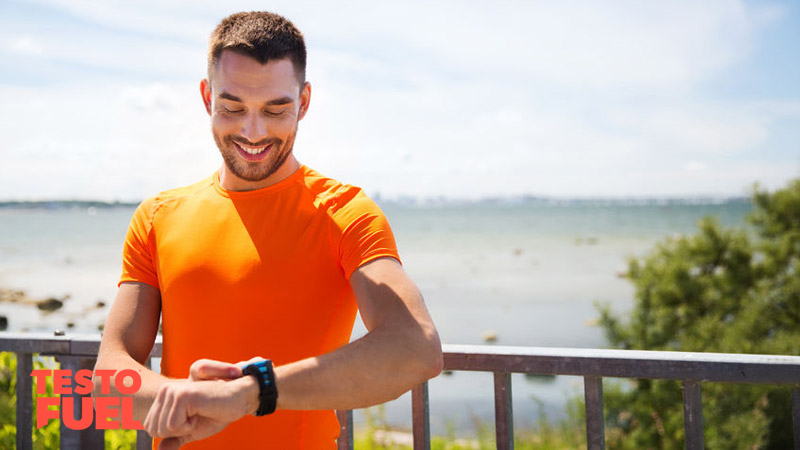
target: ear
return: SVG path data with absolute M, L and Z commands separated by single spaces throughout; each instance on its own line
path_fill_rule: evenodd
M 211 87 L 208 79 L 203 79 L 200 83 L 200 91 L 202 99 L 208 114 L 211 115 Z
M 302 120 L 306 113 L 309 107 L 310 103 L 311 90 L 311 86 L 309 82 L 305 82 L 301 89 L 300 96 L 300 107 L 298 113 L 298 120 Z

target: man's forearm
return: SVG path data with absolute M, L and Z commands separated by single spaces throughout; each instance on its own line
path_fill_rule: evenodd
M 394 399 L 413 387 L 439 374 L 441 370 L 441 345 L 435 331 L 429 334 L 404 332 L 386 328 L 377 328 L 361 338 L 333 352 L 275 368 L 276 384 L 279 393 L 277 407 L 281 409 L 351 409 L 367 407 Z
M 97 370 L 110 370 L 117 371 L 125 369 L 131 369 L 139 373 L 141 380 L 141 386 L 137 393 L 133 394 L 133 418 L 136 420 L 144 420 L 160 386 L 169 379 L 149 369 L 132 358 L 128 355 L 122 354 L 101 354 L 94 369 Z M 92 395 L 96 397 L 105 395 L 101 393 L 101 386 L 100 377 L 95 376 L 94 381 L 94 389 Z M 106 395 L 118 396 L 125 396 L 116 390 L 113 376 L 110 385 L 111 389 L 111 393 Z

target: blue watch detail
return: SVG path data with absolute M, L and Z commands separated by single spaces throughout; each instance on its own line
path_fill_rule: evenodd
M 259 386 L 259 406 L 255 414 L 257 416 L 261 416 L 269 414 L 275 411 L 276 407 L 278 394 L 276 388 L 274 371 L 272 362 L 268 359 L 249 364 L 243 368 L 243 375 L 251 375 L 255 377 Z

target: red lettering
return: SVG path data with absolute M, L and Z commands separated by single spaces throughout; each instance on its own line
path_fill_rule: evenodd
M 92 371 L 87 369 L 82 369 L 77 372 L 74 378 L 76 386 L 75 385 L 74 391 L 76 394 L 85 395 L 89 394 L 93 391 L 92 375 Z
M 139 389 L 141 385 L 141 379 L 140 374 L 136 371 L 132 369 L 125 369 L 118 372 L 115 378 L 115 385 L 118 391 L 122 394 L 126 395 L 130 395 L 136 393 Z M 129 387 L 125 387 L 124 381 L 126 377 L 132 378 L 133 384 Z
M 66 397 L 62 397 L 62 419 L 64 426 L 70 429 L 77 430 L 83 430 L 89 427 L 93 420 L 93 403 L 91 397 L 81 397 L 82 414 L 80 418 L 76 420 L 75 417 L 75 412 L 74 397 L 68 396 Z
M 115 375 L 115 370 L 97 370 L 94 372 L 95 376 L 99 376 L 101 379 L 101 394 L 110 394 L 110 382 L 111 376 Z
M 141 422 L 133 419 L 133 398 L 129 397 L 123 397 L 121 400 L 121 428 L 129 430 L 132 429 L 140 430 L 144 429 Z
M 53 374 L 53 381 L 54 393 L 58 395 L 68 395 L 72 393 L 72 391 L 69 385 L 70 383 L 68 379 L 64 379 L 67 377 L 70 377 L 72 374 L 70 370 L 55 370 Z
M 96 429 L 119 429 L 121 424 L 117 421 L 108 419 L 119 416 L 119 411 L 116 407 L 120 405 L 120 397 L 95 397 L 96 423 Z
M 58 406 L 60 398 L 58 397 L 37 397 L 37 429 L 42 427 L 48 423 L 49 419 L 59 419 L 59 409 L 53 410 L 49 409 L 49 406 Z
M 48 370 L 38 369 L 40 370 L 32 370 L 31 376 L 36 377 L 36 387 L 37 385 L 36 391 L 38 395 L 46 394 L 46 378 L 51 375 L 52 371 Z

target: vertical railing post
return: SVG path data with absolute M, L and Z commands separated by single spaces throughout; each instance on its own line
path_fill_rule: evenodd
M 79 448 L 88 450 L 95 449 L 102 450 L 105 445 L 105 430 L 97 429 L 94 422 L 87 428 L 83 430 L 74 430 L 65 426 L 65 422 L 62 418 L 60 428 L 60 448 L 65 449 Z M 94 359 L 80 356 L 61 355 L 56 357 L 60 364 L 61 370 L 70 370 L 70 385 L 73 390 L 72 394 L 65 394 L 61 397 L 72 397 L 74 403 L 73 417 L 77 419 L 87 414 L 94 414 L 94 411 L 83 411 L 83 405 L 82 398 L 91 394 L 82 395 L 74 392 L 76 386 L 75 377 L 78 370 L 85 369 L 92 370 L 94 365 Z M 62 415 L 67 413 L 62 410 Z
M 340 433 L 337 439 L 337 450 L 353 450 L 354 446 L 353 437 L 353 415 L 352 410 L 337 410 L 336 413 L 340 426 Z
M 685 448 L 688 450 L 700 450 L 704 449 L 704 441 L 702 411 L 702 403 L 700 383 L 697 381 L 687 381 L 683 382 L 684 415 L 685 433 Z
M 17 398 L 16 411 L 16 448 L 19 450 L 32 450 L 32 421 L 33 411 L 32 380 L 31 373 L 33 370 L 32 353 L 17 353 L 16 384 L 16 394 Z
M 499 450 L 513 450 L 514 446 L 513 415 L 511 374 L 507 372 L 494 372 L 495 419 L 497 448 Z
M 430 430 L 429 415 L 428 392 L 428 382 L 426 381 L 412 389 L 412 414 L 413 436 L 413 446 L 414 450 L 430 450 Z
M 602 378 L 594 376 L 585 376 L 584 381 L 587 446 L 588 450 L 601 450 L 605 449 L 604 419 L 603 405 Z
M 792 391 L 792 412 L 793 424 L 794 446 L 794 450 L 800 450 L 800 386 L 795 386 Z
M 136 450 L 148 450 L 152 449 L 152 439 L 150 435 L 144 430 L 136 430 Z M 152 358 L 148 357 L 144 365 L 146 368 L 151 369 Z M 142 419 L 141 422 L 145 422 Z

